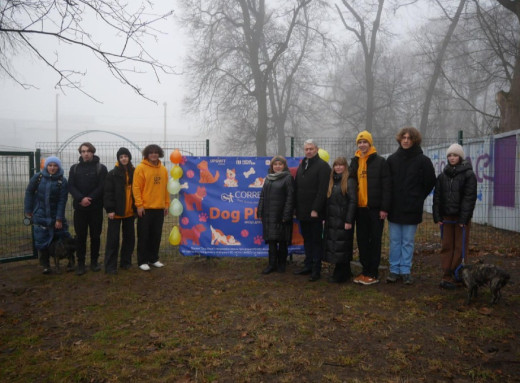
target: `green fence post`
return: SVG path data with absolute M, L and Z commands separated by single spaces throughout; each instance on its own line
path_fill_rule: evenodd
M 38 148 L 35 152 L 34 161 L 32 165 L 32 170 L 31 168 L 30 174 L 31 176 L 35 174 L 38 171 L 40 171 L 41 152 L 41 151 L 42 150 Z
M 209 156 L 210 148 L 210 140 L 208 139 L 206 139 L 206 156 Z
M 463 144 L 463 132 L 464 131 L 460 130 L 458 132 L 458 144 L 462 146 Z
M 294 137 L 290 137 L 290 149 L 291 157 L 294 157 Z

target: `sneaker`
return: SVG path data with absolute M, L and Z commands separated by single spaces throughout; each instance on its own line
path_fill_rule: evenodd
M 44 268 L 42 272 L 43 274 L 47 275 L 52 273 L 52 271 L 50 267 L 44 267 Z
M 390 272 L 386 279 L 386 282 L 389 283 L 396 283 L 398 280 L 400 276 L 398 274 L 391 272 Z
M 360 283 L 364 285 L 371 285 L 376 284 L 380 282 L 379 279 L 373 278 L 368 276 L 364 276 L 364 278 L 360 280 L 359 284 Z
M 139 266 L 140 269 L 144 271 L 150 271 L 150 268 L 148 264 L 143 264 Z
M 364 280 L 365 276 L 362 274 L 360 274 L 353 279 L 353 283 L 360 284 L 361 284 L 361 281 Z
M 84 275 L 86 271 L 85 269 L 85 265 L 83 264 L 78 264 L 77 268 L 76 269 L 75 275 L 80 276 Z
M 98 265 L 100 264 L 95 263 L 91 263 L 90 266 L 91 271 L 95 272 L 99 272 L 101 269 L 102 268 Z
M 404 274 L 402 275 L 403 281 L 403 283 L 407 285 L 412 285 L 413 283 L 413 279 L 410 274 Z
M 164 267 L 164 264 L 159 261 L 155 261 L 157 262 L 150 264 L 153 266 L 157 268 L 158 268 Z

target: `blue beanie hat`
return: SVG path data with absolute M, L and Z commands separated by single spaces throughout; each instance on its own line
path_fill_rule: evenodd
M 56 163 L 61 170 L 62 166 L 60 159 L 54 156 L 52 156 L 45 159 L 44 168 L 48 168 L 47 167 L 49 163 Z

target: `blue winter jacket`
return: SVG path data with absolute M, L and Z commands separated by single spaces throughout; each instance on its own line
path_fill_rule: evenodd
M 45 167 L 41 172 L 34 175 L 31 179 L 26 189 L 24 203 L 24 213 L 32 213 L 32 220 L 34 227 L 34 233 L 35 247 L 39 250 L 47 248 L 51 243 L 53 238 L 70 237 L 68 230 L 68 226 L 65 217 L 65 209 L 68 197 L 67 180 L 63 175 L 64 173 L 61 167 L 56 174 L 50 175 Z M 62 229 L 56 230 L 54 227 L 56 220 L 62 220 Z

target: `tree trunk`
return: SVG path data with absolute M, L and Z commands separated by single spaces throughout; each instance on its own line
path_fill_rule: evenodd
M 428 137 L 428 122 L 430 107 L 437 82 L 442 70 L 442 65 L 445 53 L 459 20 L 466 1 L 467 0 L 460 0 L 455 16 L 453 18 L 446 35 L 443 40 L 442 44 L 435 62 L 434 71 L 430 80 L 426 93 L 426 97 L 423 108 L 421 118 L 419 130 L 424 137 Z

